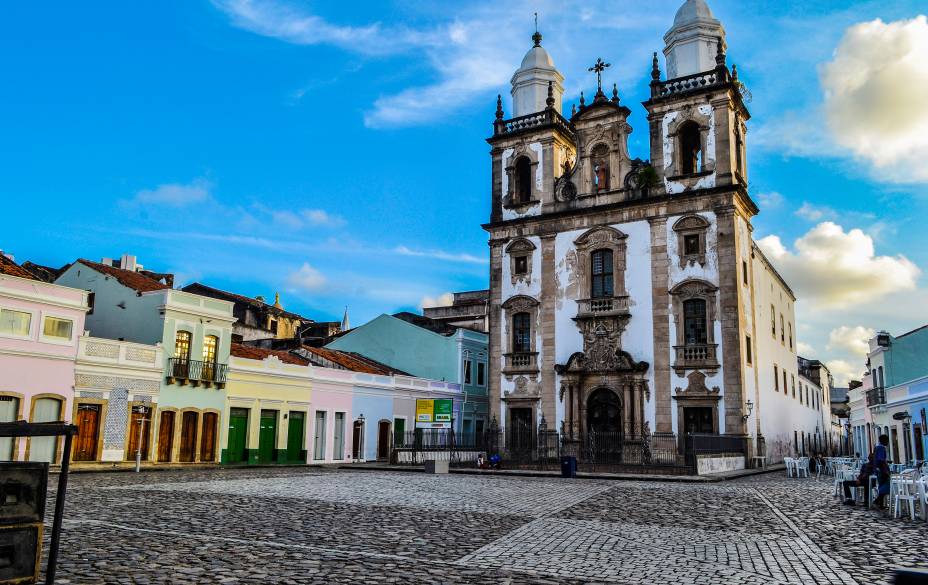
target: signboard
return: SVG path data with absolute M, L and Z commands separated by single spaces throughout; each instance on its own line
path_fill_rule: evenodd
M 417 399 L 416 404 L 416 428 L 451 428 L 453 420 L 453 399 Z

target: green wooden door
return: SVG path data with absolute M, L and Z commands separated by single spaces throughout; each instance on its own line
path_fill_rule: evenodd
M 306 459 L 306 455 L 303 447 L 304 443 L 305 413 L 297 411 L 291 411 L 289 415 L 287 447 L 287 462 L 296 463 L 305 463 Z
M 247 453 L 248 409 L 234 408 L 230 410 L 229 423 L 229 429 L 227 447 L 227 463 L 238 463 L 247 462 Z
M 267 410 L 262 410 L 261 413 L 259 434 L 258 459 L 258 463 L 270 463 L 274 461 L 277 433 L 277 411 Z

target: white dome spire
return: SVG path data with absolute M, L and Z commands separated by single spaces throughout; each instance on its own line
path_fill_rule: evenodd
M 723 50 L 725 46 L 725 32 L 721 23 L 713 14 L 705 0 L 686 0 L 676 13 L 673 25 L 664 36 L 665 44 L 664 52 L 667 69 L 667 78 L 671 79 L 712 70 L 716 65 L 715 57 L 718 51 L 718 43 L 721 38 Z
M 564 90 L 562 84 L 564 77 L 556 68 L 549 54 L 541 45 L 542 35 L 536 30 L 533 36 L 534 46 L 525 54 L 520 67 L 514 74 L 511 80 L 512 87 L 511 92 L 513 100 L 513 118 L 542 111 L 546 108 L 549 81 L 553 87 L 554 107 L 557 112 L 561 112 L 562 95 Z

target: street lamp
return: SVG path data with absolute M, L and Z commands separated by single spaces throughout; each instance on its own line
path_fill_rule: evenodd
M 359 429 L 359 437 L 358 458 L 359 462 L 364 460 L 364 448 L 365 418 L 362 412 L 358 417 Z
M 143 405 L 138 407 L 137 412 L 141 415 L 139 419 L 139 430 L 136 455 L 136 473 L 140 472 L 143 431 L 144 425 L 146 421 L 146 416 L 148 409 Z
M 746 413 L 742 415 L 742 419 L 744 424 L 746 424 L 752 412 L 754 405 L 752 401 L 748 400 L 745 405 Z

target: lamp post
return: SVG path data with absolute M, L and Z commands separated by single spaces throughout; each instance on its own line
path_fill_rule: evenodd
M 144 405 L 138 407 L 138 412 L 141 416 L 139 419 L 139 430 L 136 454 L 136 467 L 135 469 L 136 473 L 140 472 L 141 456 L 142 446 L 143 430 L 146 420 L 146 416 L 148 409 Z
M 364 441 L 365 427 L 365 418 L 362 412 L 358 417 L 359 429 L 359 438 L 358 457 L 358 461 L 364 461 L 365 457 L 364 456 L 365 445 Z

